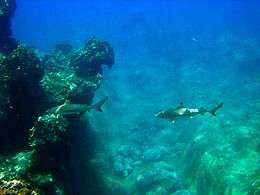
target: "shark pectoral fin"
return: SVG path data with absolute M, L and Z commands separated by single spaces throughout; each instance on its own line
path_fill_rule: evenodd
M 96 109 L 100 112 L 102 112 L 104 111 L 100 108 Z
M 159 117 L 162 112 L 161 110 L 160 112 L 159 112 L 153 115 L 156 117 Z

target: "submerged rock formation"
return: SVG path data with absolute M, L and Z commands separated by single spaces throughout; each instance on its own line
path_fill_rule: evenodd
M 68 193 L 73 194 L 98 193 L 99 188 L 92 186 L 97 185 L 95 182 L 93 168 L 86 166 L 94 153 L 95 142 L 91 142 L 92 145 L 80 141 L 82 137 L 94 141 L 95 137 L 90 133 L 84 134 L 84 132 L 91 132 L 91 128 L 87 121 L 83 122 L 78 118 L 65 117 L 58 114 L 52 113 L 48 113 L 39 117 L 31 131 L 30 136 L 30 143 L 36 154 L 36 167 L 44 168 L 35 171 L 39 174 L 46 172 L 54 176 L 56 182 L 62 189 Z M 114 60 L 114 53 L 106 53 L 107 48 L 99 49 L 98 52 L 103 53 L 102 59 L 113 59 L 112 61 L 98 60 L 93 60 L 100 56 L 93 52 L 92 55 L 84 56 L 83 60 L 75 66 L 75 58 L 80 58 L 80 53 L 67 44 L 59 44 L 55 49 L 53 53 L 45 56 L 42 62 L 46 68 L 44 77 L 41 81 L 41 85 L 48 98 L 49 105 L 60 105 L 67 101 L 76 104 L 91 104 L 95 92 L 101 85 L 103 76 L 101 67 L 103 63 L 111 64 Z M 84 66 L 91 67 L 99 67 L 95 72 L 93 69 L 86 70 Z M 92 175 L 92 182 L 87 181 L 90 175 Z M 112 48 L 109 44 L 105 42 L 107 47 Z M 104 42 L 95 40 L 98 44 Z M 89 187 L 84 184 L 89 182 Z M 85 74 L 78 74 L 81 72 L 85 72 Z M 85 172 L 84 176 L 80 173 Z M 88 148 L 83 150 L 80 148 Z M 79 50 L 84 50 L 84 48 Z
M 40 60 L 36 55 L 33 50 L 23 45 L 19 45 L 9 54 L 3 55 L 0 61 L 1 66 L 0 77 L 1 83 L 3 83 L 0 90 L 1 94 L 0 96 L 2 100 L 0 107 L 0 123 L 2 131 L 2 139 L 0 145 L 1 153 L 7 149 L 9 150 L 25 148 L 28 146 L 28 131 L 37 115 L 42 109 L 43 100 L 42 91 L 40 85 L 40 81 L 43 75 L 43 71 Z
M 102 74 L 102 66 L 100 65 L 106 64 L 110 69 L 114 63 L 114 53 L 113 49 L 108 42 L 104 41 L 101 41 L 94 38 L 91 38 L 87 43 L 85 47 L 75 52 L 75 55 L 71 62 L 71 65 L 78 68 L 77 74 L 81 75 L 82 76 L 92 76 L 97 74 L 98 73 Z
M 77 50 L 68 44 L 58 44 L 52 54 L 47 54 L 43 57 L 39 57 L 34 50 L 22 44 L 18 44 L 11 36 L 10 22 L 16 7 L 16 0 L 0 0 L 0 83 L 0 127 L 1 131 L 0 154 L 0 194 L 76 194 L 99 194 L 98 178 L 95 179 L 95 171 L 89 162 L 95 150 L 94 140 L 95 136 L 91 134 L 91 128 L 86 118 L 84 123 L 78 118 L 68 118 L 56 113 L 45 113 L 46 110 L 54 106 L 60 105 L 69 100 L 72 103 L 78 103 L 91 104 L 96 90 L 100 87 L 103 78 L 102 65 L 106 64 L 111 68 L 114 62 L 114 50 L 107 42 L 93 39 L 86 43 L 86 47 Z M 80 141 L 82 137 L 93 141 L 90 143 Z M 90 175 L 92 179 L 90 183 L 88 180 Z M 77 174 L 83 172 L 84 176 Z
M 9 52 L 16 47 L 17 44 L 15 40 L 11 37 L 12 33 L 11 28 L 11 19 L 14 15 L 14 14 L 16 7 L 16 1 L 14 0 L 1 0 L 0 3 L 0 30 L 1 28 L 0 35 L 0 52 Z

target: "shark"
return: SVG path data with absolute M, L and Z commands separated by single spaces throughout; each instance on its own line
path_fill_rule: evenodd
M 166 119 L 172 122 L 173 123 L 175 123 L 177 119 L 182 118 L 192 118 L 197 115 L 204 115 L 205 113 L 209 113 L 214 116 L 216 116 L 216 112 L 225 104 L 222 102 L 218 104 L 218 105 L 211 109 L 207 109 L 203 107 L 197 108 L 189 108 L 184 106 L 182 101 L 179 106 L 165 110 L 159 112 L 155 114 L 155 117 Z
M 56 114 L 60 114 L 66 116 L 74 115 L 75 116 L 80 116 L 87 112 L 91 111 L 92 110 L 96 110 L 100 112 L 103 112 L 102 107 L 108 99 L 108 96 L 105 97 L 96 103 L 92 105 L 80 104 L 72 104 L 68 101 L 65 101 L 65 103 L 61 105 L 53 107 L 46 111 L 47 113 Z

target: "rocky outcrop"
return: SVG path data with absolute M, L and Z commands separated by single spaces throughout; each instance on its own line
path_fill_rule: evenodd
M 114 61 L 114 54 L 113 49 L 108 42 L 95 39 L 91 39 L 84 48 L 74 50 L 70 44 L 58 44 L 52 54 L 47 54 L 42 57 L 38 56 L 34 50 L 23 44 L 18 44 L 11 36 L 10 22 L 16 7 L 16 0 L 0 0 L 0 83 L 0 127 L 1 131 L 0 150 L 0 194 L 34 194 L 100 194 L 99 179 L 95 177 L 95 171 L 89 162 L 95 150 L 94 137 L 91 133 L 91 127 L 86 119 L 84 123 L 78 118 L 65 117 L 56 113 L 45 113 L 49 108 L 62 104 L 66 101 L 76 104 L 82 103 L 90 105 L 97 89 L 101 86 L 103 77 L 102 70 L 103 63 L 112 68 Z M 81 141 L 82 137 L 93 142 L 86 143 Z M 88 181 L 90 176 L 92 178 L 91 182 Z
M 42 91 L 40 85 L 40 81 L 43 75 L 43 70 L 39 59 L 32 49 L 29 48 L 24 45 L 19 45 L 9 54 L 3 55 L 0 61 L 1 65 L 0 76 L 1 83 L 2 83 L 0 91 L 1 92 L 0 96 L 2 100 L 0 104 L 0 117 L 1 135 L 2 139 L 0 145 L 0 152 L 28 148 L 28 129 L 32 126 L 34 119 L 36 119 L 38 114 L 44 109 Z
M 1 0 L 0 3 L 0 30 L 1 28 L 0 35 L 0 52 L 9 52 L 16 47 L 17 44 L 15 40 L 11 37 L 12 33 L 11 28 L 11 18 L 13 17 L 16 7 L 16 1 L 14 0 Z

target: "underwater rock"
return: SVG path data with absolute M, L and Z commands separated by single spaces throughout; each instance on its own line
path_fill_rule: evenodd
M 153 147 L 152 147 L 144 151 L 143 156 L 144 163 L 145 162 L 149 162 L 158 161 L 162 160 L 162 159 L 168 152 L 168 148 L 164 146 L 155 146 Z
M 34 148 L 47 147 L 52 144 L 62 141 L 63 137 L 63 134 L 65 134 L 67 130 L 68 123 L 66 119 L 61 115 L 57 114 L 45 114 L 47 115 L 40 116 L 34 126 L 34 127 L 30 129 L 30 133 L 29 142 L 31 147 Z
M 43 194 L 64 195 L 64 191 L 57 185 L 55 180 L 51 174 L 33 174 L 29 176 L 28 179 L 30 182 L 31 183 L 43 192 L 45 193 Z
M 113 168 L 113 169 L 116 175 L 118 175 L 120 177 L 126 177 L 133 171 L 134 167 L 134 163 L 131 159 L 125 158 L 121 156 L 117 156 L 112 159 L 113 165 L 112 164 Z
M 88 175 L 94 174 L 95 171 L 88 167 L 83 162 L 73 164 L 72 159 L 77 153 L 77 161 L 82 158 L 85 162 L 88 157 L 92 154 L 94 145 L 83 146 L 90 149 L 75 149 L 78 147 L 82 147 L 82 143 L 73 139 L 82 139 L 74 136 L 82 136 L 82 133 L 78 133 L 83 129 L 83 123 L 76 119 L 72 118 L 64 118 L 58 114 L 46 114 L 41 116 L 30 131 L 30 146 L 34 149 L 35 161 L 32 171 L 37 175 L 47 173 L 52 175 L 56 184 L 62 188 L 58 191 L 68 192 L 74 194 L 81 190 L 86 192 L 95 190 L 86 189 L 84 182 L 88 176 L 78 178 L 76 171 L 84 172 Z M 42 63 L 45 68 L 45 74 L 40 83 L 42 88 L 48 99 L 48 105 L 51 107 L 62 104 L 68 100 L 72 103 L 81 104 L 91 104 L 96 90 L 99 88 L 103 80 L 102 71 L 98 71 L 93 74 L 92 70 L 81 70 L 82 67 L 73 66 L 74 59 L 80 57 L 84 52 L 83 66 L 86 61 L 90 63 L 97 59 L 95 66 L 99 65 L 101 69 L 101 62 L 106 62 L 105 56 L 100 56 L 99 53 L 103 55 L 105 53 L 98 48 L 95 54 L 90 47 L 74 51 L 70 45 L 66 44 L 58 44 L 53 53 L 46 55 L 42 58 Z M 123 161 L 116 161 L 115 167 L 118 174 L 127 175 L 125 172 L 131 172 L 131 168 Z M 95 185 L 100 181 L 93 179 L 92 184 L 88 185 Z M 127 166 L 127 171 L 118 173 L 123 170 L 122 166 Z M 84 127 L 84 131 L 90 131 L 90 127 Z M 88 155 L 80 153 L 83 151 L 87 153 L 90 150 Z M 79 72 L 84 72 L 84 74 L 79 74 Z M 97 42 L 97 47 L 100 42 Z M 95 65 L 87 64 L 89 66 Z M 92 59 L 91 61 L 87 60 Z
M 77 74 L 84 77 L 85 76 L 92 76 L 97 74 L 98 73 L 102 74 L 102 65 L 104 64 L 111 68 L 114 63 L 115 59 L 114 58 L 114 53 L 113 49 L 108 42 L 104 41 L 101 41 L 94 38 L 92 38 L 87 42 L 86 47 L 75 52 L 74 57 L 71 61 L 71 66 L 77 67 L 78 69 Z
M 27 151 L 29 152 L 20 152 L 10 157 L 1 157 L 0 160 L 0 180 L 12 180 L 17 178 L 18 177 L 24 177 L 27 173 L 28 170 L 32 163 L 32 151 Z
M 43 63 L 46 68 L 46 72 L 41 82 L 41 85 L 48 97 L 51 104 L 62 104 L 65 100 L 69 100 L 74 103 L 78 103 L 91 104 L 94 96 L 94 92 L 99 88 L 103 80 L 102 71 L 101 67 L 102 63 L 111 64 L 109 58 L 114 55 L 110 50 L 114 51 L 107 42 L 103 42 L 92 39 L 89 43 L 87 47 L 74 51 L 71 45 L 67 44 L 58 44 L 52 54 L 45 55 L 43 59 Z M 98 67 L 98 71 L 93 71 L 91 70 L 96 67 Z M 80 63 L 76 65 L 75 62 L 79 62 L 80 59 Z
M 0 152 L 6 155 L 0 157 L 0 175 L 1 181 L 5 181 L 5 184 L 12 184 L 13 188 L 7 185 L 0 187 L 2 193 L 25 194 L 33 194 L 33 189 L 29 186 L 39 186 L 31 179 L 35 177 L 35 175 L 31 173 L 31 169 L 35 164 L 35 151 L 30 150 L 28 138 L 29 134 L 29 130 L 32 126 L 34 121 L 39 113 L 45 110 L 44 94 L 40 86 L 40 81 L 44 73 L 41 65 L 41 61 L 35 53 L 34 50 L 24 45 L 19 45 L 8 54 L 1 53 L 0 58 L 0 79 L 1 83 L 0 90 L 0 123 L 1 135 Z M 18 187 L 13 185 L 12 181 L 22 181 L 26 181 L 26 185 L 22 186 L 20 182 Z M 46 131 L 42 134 L 46 135 Z
M 16 0 L 1 0 L 0 3 L 0 17 L 7 17 L 5 16 L 13 17 L 16 7 Z
M 40 60 L 32 49 L 27 47 L 24 45 L 18 45 L 19 46 L 9 54 L 2 56 L 0 60 L 1 65 L 0 72 L 0 78 L 1 84 L 0 91 L 1 93 L 0 98 L 2 101 L 0 104 L 1 115 L 0 122 L 0 127 L 2 131 L 1 135 L 3 139 L 1 140 L 0 147 L 1 151 L 28 147 L 28 130 L 32 125 L 36 115 L 44 109 L 44 97 L 39 82 L 43 75 L 43 71 Z
M 136 179 L 136 183 L 135 184 L 138 190 L 143 191 L 147 191 L 152 188 L 150 187 L 157 186 L 163 186 L 167 188 L 168 193 L 172 193 L 179 189 L 181 185 L 176 172 L 174 168 L 163 162 L 158 162 L 160 163 L 156 163 L 149 167 L 149 169 L 145 169 L 144 172 L 139 174 Z
M 13 38 L 11 38 L 12 33 L 11 28 L 11 18 L 13 17 L 16 7 L 16 1 L 14 0 L 1 0 L 0 3 L 0 30 L 1 28 L 0 35 L 0 51 L 9 53 L 11 51 L 16 47 L 17 43 Z
M 166 188 L 159 186 L 161 187 L 158 187 L 146 193 L 146 195 L 168 195 L 169 194 L 167 190 L 168 189 L 164 189 Z
M 62 44 L 57 44 L 55 48 L 52 53 L 48 54 L 44 54 L 46 55 L 42 56 L 42 62 L 44 65 L 45 71 L 48 72 L 57 72 L 65 70 L 74 70 L 74 68 L 70 66 L 70 62 L 72 57 L 73 50 L 72 46 L 65 46 Z M 68 47 L 69 48 L 64 48 L 64 47 Z
M 111 158 L 110 157 L 111 166 L 115 174 L 120 177 L 125 177 L 129 176 L 137 165 L 142 163 L 141 158 L 142 153 L 141 150 L 134 146 L 130 145 L 126 145 L 119 147 L 117 151 L 113 154 Z
M 0 124 L 4 117 L 5 113 L 5 108 L 7 105 L 9 100 L 8 91 L 8 81 L 9 79 L 7 71 L 4 65 L 3 66 L 3 62 L 6 57 L 6 56 L 1 53 L 0 54 L 0 84 L 1 82 L 0 89 Z
M 173 195 L 193 195 L 195 194 L 188 190 L 180 190 L 176 191 Z
M 124 145 L 120 147 L 119 147 L 117 151 L 115 153 L 111 158 L 111 166 L 117 176 L 122 177 L 126 177 L 130 175 L 136 167 L 143 164 L 150 163 L 163 160 L 163 159 L 168 152 L 168 148 L 164 146 L 148 146 L 136 145 L 138 146 L 132 145 Z
M 65 102 L 67 100 L 69 100 L 75 103 L 91 103 L 90 99 L 93 97 L 94 91 L 98 89 L 100 87 L 103 78 L 102 75 L 98 74 L 91 78 L 86 79 L 82 79 L 77 76 L 73 70 L 65 70 L 67 71 L 54 72 L 50 72 L 45 74 L 45 75 L 41 81 L 41 85 L 43 89 L 47 95 L 49 100 L 52 104 L 61 104 Z
M 13 81 L 20 81 L 27 82 L 26 84 L 32 85 L 39 82 L 43 75 L 44 74 L 42 66 L 39 57 L 38 57 L 33 49 L 23 44 L 19 44 L 16 49 L 12 51 L 9 55 L 7 55 L 3 62 L 3 64 L 7 69 L 9 73 L 10 79 Z
M 60 52 L 64 55 L 67 55 L 72 52 L 73 48 L 72 45 L 71 45 L 67 43 L 59 43 L 61 44 L 56 44 L 54 52 L 56 52 L 54 53 Z
M 33 163 L 29 170 L 31 174 L 29 177 L 30 180 L 42 189 L 49 194 L 62 194 L 66 191 L 71 191 L 72 186 L 68 185 L 71 181 L 70 168 L 69 170 L 70 162 L 70 150 L 68 138 L 68 122 L 65 118 L 58 114 L 46 114 L 39 117 L 32 128 L 30 130 L 30 136 L 29 141 L 30 145 L 33 150 Z
M 43 56 L 36 55 L 34 50 L 22 44 L 17 44 L 16 40 L 12 38 L 11 22 L 16 6 L 16 0 L 0 0 L 0 108 L 0 127 L 1 131 L 0 154 L 0 194 L 18 194 L 22 195 L 33 194 L 77 194 L 82 189 L 74 189 L 79 186 L 87 191 L 94 191 L 91 188 L 99 182 L 90 182 L 89 186 L 82 186 L 86 184 L 75 176 L 75 168 L 91 176 L 94 172 L 91 167 L 86 166 L 85 159 L 89 159 L 94 150 L 94 143 L 87 144 L 90 151 L 87 155 L 77 148 L 81 145 L 72 140 L 76 139 L 71 131 L 77 132 L 82 129 L 80 121 L 71 119 L 64 118 L 60 115 L 56 114 L 42 114 L 49 108 L 69 100 L 74 103 L 78 103 L 91 104 L 95 91 L 100 87 L 103 78 L 102 73 L 102 64 L 107 64 L 110 68 L 114 62 L 114 54 L 113 49 L 108 42 L 92 39 L 87 43 L 86 47 L 76 51 L 68 44 L 57 44 L 52 54 Z M 74 143 L 73 150 L 78 159 L 84 159 L 84 163 L 82 163 L 76 168 L 71 155 L 72 149 L 71 144 Z M 83 177 L 86 181 L 90 178 Z M 70 123 L 78 123 L 74 126 Z M 130 167 L 126 168 L 130 173 Z M 2 156 L 3 152 L 7 156 Z M 84 129 L 90 130 L 90 127 Z M 84 158 L 78 157 L 84 155 Z
M 116 154 L 119 155 L 124 156 L 122 157 L 130 158 L 135 161 L 137 161 L 141 159 L 142 151 L 142 149 L 141 148 L 134 145 L 124 145 L 122 146 L 121 146 L 117 149 Z
M 36 174 L 32 172 L 32 167 L 34 167 L 35 160 L 34 157 L 34 151 L 28 151 L 24 152 L 20 152 L 12 156 L 8 157 L 0 157 L 0 194 L 9 194 L 10 191 L 14 194 L 19 191 L 19 194 L 23 192 L 26 194 L 31 194 L 30 191 L 37 188 L 37 194 L 40 189 L 42 193 L 43 192 L 55 192 L 58 188 L 54 182 L 54 178 L 50 175 L 46 175 Z M 27 185 L 21 185 L 21 183 L 16 187 L 14 181 L 20 182 Z M 23 191 L 20 187 L 28 190 Z M 48 193 L 51 194 L 57 194 L 55 193 Z
M 23 180 L 13 179 L 15 180 L 4 181 L 6 180 L 0 180 L 0 194 L 3 195 L 38 195 L 43 194 L 38 190 L 40 189 L 35 189 L 35 187 Z

